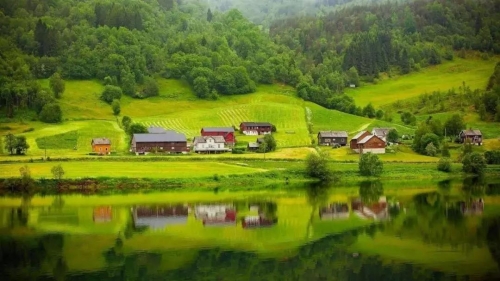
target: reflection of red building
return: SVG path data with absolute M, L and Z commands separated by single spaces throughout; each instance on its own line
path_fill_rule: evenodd
M 271 226 L 277 223 L 277 219 L 269 219 L 260 215 L 258 216 L 247 216 L 242 219 L 242 227 L 245 228 L 249 228 L 262 227 Z
M 195 214 L 196 218 L 202 220 L 203 225 L 207 226 L 224 225 L 230 225 L 236 223 L 236 211 L 233 206 L 227 205 L 200 205 L 195 207 Z
M 361 200 L 357 199 L 352 202 L 351 206 L 354 212 L 359 216 L 363 218 L 371 218 L 376 220 L 379 219 L 384 219 L 388 218 L 389 213 L 388 212 L 388 207 L 387 202 L 385 197 L 380 197 L 379 201 L 372 203 L 368 204 L 364 204 Z
M 347 204 L 345 203 L 334 203 L 320 209 L 319 214 L 320 218 L 324 220 L 331 219 L 348 218 L 349 216 L 349 209 Z
M 112 220 L 112 208 L 109 206 L 101 206 L 103 207 L 98 207 L 94 208 L 93 213 L 93 221 L 96 222 L 108 222 Z

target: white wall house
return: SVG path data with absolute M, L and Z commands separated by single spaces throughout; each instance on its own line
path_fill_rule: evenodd
M 193 143 L 193 151 L 197 153 L 209 153 L 214 152 L 214 153 L 230 151 L 230 149 L 225 146 L 225 141 L 224 137 L 220 136 L 198 136 L 200 137 L 195 137 Z

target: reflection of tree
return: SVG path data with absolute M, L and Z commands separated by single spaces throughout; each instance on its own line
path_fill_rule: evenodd
M 484 177 L 478 176 L 474 177 L 470 177 L 466 178 L 463 180 L 462 191 L 467 201 L 468 200 L 479 198 L 484 196 L 486 190 L 485 185 L 485 181 Z
M 500 217 L 495 218 L 489 219 L 483 221 L 483 230 L 485 233 L 487 244 L 491 255 L 496 262 L 500 269 Z
M 313 233 L 312 234 L 313 228 L 313 224 L 315 216 L 320 206 L 325 206 L 328 202 L 330 191 L 330 186 L 320 183 L 314 183 L 306 187 L 306 192 L 307 200 L 309 204 L 312 208 L 309 220 L 306 229 L 306 239 L 312 237 Z
M 29 218 L 29 211 L 31 204 L 32 195 L 28 194 L 23 194 L 20 207 L 11 209 L 10 220 L 10 227 L 12 228 L 16 226 L 27 226 L 27 225 Z
M 52 202 L 52 207 L 59 209 L 61 209 L 64 205 L 64 201 L 62 197 L 62 195 L 58 194 L 54 199 L 53 204 Z
M 368 204 L 372 203 L 380 201 L 379 200 L 380 196 L 382 196 L 384 192 L 383 190 L 383 186 L 381 182 L 377 180 L 378 181 L 364 181 L 360 182 L 359 187 L 359 194 L 363 203 Z
M 123 253 L 123 241 L 119 236 L 115 241 L 115 245 L 104 253 L 105 259 L 107 264 L 111 266 L 121 265 L 125 258 L 125 257 Z

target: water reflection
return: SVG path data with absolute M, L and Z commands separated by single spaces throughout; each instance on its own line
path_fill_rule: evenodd
M 433 191 L 406 193 L 395 192 L 378 181 L 360 183 L 359 189 L 350 190 L 346 194 L 338 192 L 334 186 L 311 185 L 301 194 L 252 195 L 247 199 L 228 199 L 163 203 L 153 197 L 154 204 L 78 206 L 63 196 L 42 206 L 32 203 L 30 198 L 21 199 L 19 207 L 0 208 L 0 275 L 3 280 L 380 280 L 493 280 L 500 277 L 500 198 L 493 196 L 486 181 L 440 182 Z

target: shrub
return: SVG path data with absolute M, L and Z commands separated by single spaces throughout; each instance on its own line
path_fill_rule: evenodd
M 313 152 L 308 155 L 306 159 L 306 171 L 307 175 L 313 178 L 316 178 L 322 181 L 330 181 L 332 178 L 332 172 L 328 165 L 329 156 L 327 152 L 323 151 L 319 153 L 315 153 Z
M 425 149 L 426 155 L 431 156 L 435 156 L 437 154 L 437 150 L 433 143 L 431 142 L 429 143 L 428 143 Z
M 119 87 L 111 85 L 107 85 L 102 93 L 100 99 L 110 104 L 116 99 L 117 100 L 119 100 L 121 98 L 122 94 L 122 89 Z
M 54 179 L 59 180 L 61 180 L 65 173 L 65 172 L 61 165 L 59 164 L 60 165 L 53 166 L 51 170 L 51 172 L 53 175 Z
M 359 164 L 359 170 L 362 176 L 379 176 L 383 171 L 383 164 L 382 162 L 376 154 L 368 153 L 364 154 L 362 154 Z
M 49 123 L 58 123 L 62 121 L 62 111 L 59 105 L 55 103 L 50 103 L 45 105 L 40 113 L 39 118 L 42 122 Z
M 259 149 L 260 152 L 268 152 L 275 151 L 277 146 L 276 142 L 273 135 L 272 134 L 268 134 L 264 136 L 264 141 L 261 145 Z
M 131 123 L 132 123 L 132 119 L 128 116 L 123 116 L 121 121 L 122 125 L 123 126 L 125 131 L 128 131 L 128 129 Z
M 471 173 L 480 175 L 483 174 L 486 167 L 486 161 L 482 155 L 480 153 L 476 152 L 472 152 L 465 155 L 462 160 L 463 167 L 463 171 L 467 173 Z
M 114 115 L 119 115 L 121 111 L 120 102 L 118 100 L 114 99 L 112 103 L 112 108 Z
M 487 164 L 500 164 L 500 150 L 496 150 L 498 151 L 486 151 L 484 154 L 485 159 Z
M 393 129 L 391 129 L 388 133 L 387 137 L 387 141 L 390 142 L 394 143 L 398 142 L 399 138 L 399 136 L 397 130 Z
M 144 87 L 142 91 L 142 95 L 145 97 L 158 96 L 159 94 L 159 87 L 155 79 L 154 79 L 150 77 L 146 77 Z
M 451 170 L 451 162 L 450 158 L 446 157 L 444 157 L 440 159 L 438 163 L 437 168 L 439 171 L 448 172 L 452 171 Z

